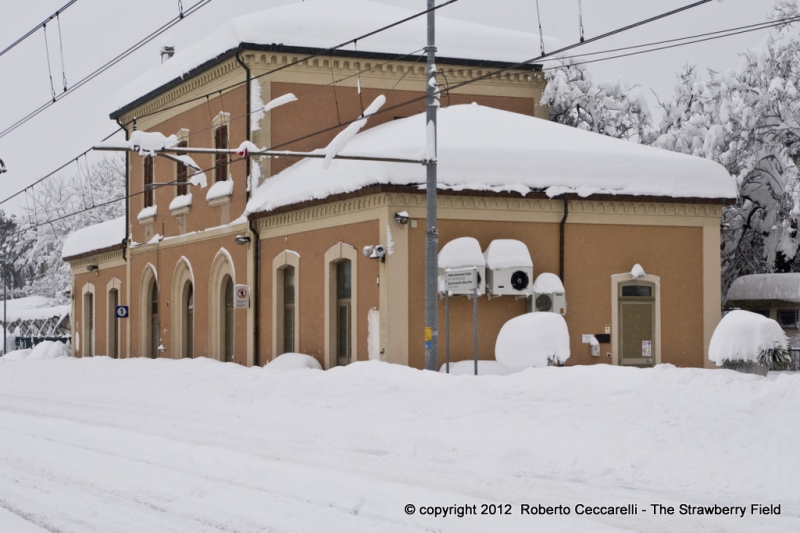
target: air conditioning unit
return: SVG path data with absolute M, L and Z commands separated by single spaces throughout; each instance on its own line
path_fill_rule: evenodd
M 550 273 L 542 273 L 536 279 L 532 287 L 532 296 L 529 300 L 529 312 L 551 312 L 565 315 L 567 310 L 565 292 L 563 284 L 557 275 Z
M 477 268 L 479 284 L 477 292 L 478 296 L 484 295 L 486 290 L 486 273 L 485 260 L 479 243 L 476 239 L 469 237 L 461 237 L 453 240 L 444 245 L 438 255 L 439 293 L 443 295 L 446 289 L 445 278 L 445 271 L 468 269 L 473 267 Z M 472 296 L 473 290 L 450 290 L 450 294 Z
M 487 293 L 490 298 L 507 295 L 519 297 L 530 297 L 533 278 L 533 264 L 527 246 L 520 241 L 507 239 L 498 239 L 491 242 L 484 254 L 487 270 Z

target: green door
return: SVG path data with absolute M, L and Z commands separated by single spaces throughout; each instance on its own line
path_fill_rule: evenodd
M 625 366 L 652 367 L 655 363 L 655 310 L 654 285 L 642 283 L 631 283 L 620 286 L 619 303 L 620 342 L 619 349 L 619 364 Z

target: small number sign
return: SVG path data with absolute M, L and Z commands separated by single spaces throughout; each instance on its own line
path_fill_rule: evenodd
M 129 307 L 127 306 L 116 306 L 115 311 L 116 317 L 121 319 L 130 317 L 129 316 Z

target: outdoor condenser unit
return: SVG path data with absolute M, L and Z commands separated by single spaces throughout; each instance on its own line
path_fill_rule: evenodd
M 487 270 L 487 294 L 491 297 L 505 296 L 530 297 L 533 278 L 533 263 L 526 245 L 520 241 L 507 239 L 498 239 L 491 242 L 484 254 Z
M 537 278 L 532 287 L 532 296 L 529 300 L 529 312 L 551 312 L 565 315 L 567 310 L 565 291 L 562 283 L 560 279 L 557 275 L 550 273 L 542 273 Z

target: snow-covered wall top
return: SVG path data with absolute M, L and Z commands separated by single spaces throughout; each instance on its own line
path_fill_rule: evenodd
M 210 35 L 184 50 L 178 50 L 174 57 L 138 78 L 123 88 L 113 101 L 113 110 L 116 111 L 176 79 L 180 79 L 197 67 L 220 56 L 244 43 L 258 45 L 278 45 L 327 49 L 413 15 L 419 11 L 363 0 L 306 0 L 234 18 Z M 444 9 L 436 14 L 437 57 L 447 58 L 498 61 L 514 63 L 525 61 L 540 54 L 538 34 L 510 30 L 450 19 L 443 16 Z M 358 52 L 406 54 L 423 48 L 426 44 L 426 16 L 422 16 L 358 42 Z M 561 46 L 558 40 L 545 37 L 545 46 L 549 51 Z M 341 50 L 354 51 L 356 47 L 349 45 Z M 426 6 L 421 2 L 420 10 Z
M 589 132 L 524 115 L 471 104 L 454 106 L 440 110 L 438 132 L 438 177 L 440 189 L 492 191 L 515 191 L 524 195 L 532 191 L 544 191 L 551 197 L 566 193 L 576 193 L 583 197 L 595 194 L 657 196 L 680 198 L 733 199 L 737 193 L 734 180 L 722 166 L 710 160 L 650 147 Z M 263 182 L 247 205 L 247 214 L 275 209 L 279 207 L 354 191 L 374 184 L 425 185 L 425 169 L 424 165 L 357 161 L 335 160 L 329 169 L 323 171 L 319 160 L 307 159 Z M 357 135 L 341 154 L 348 155 L 424 158 L 426 153 L 425 115 L 421 114 L 381 125 Z
M 69 235 L 64 244 L 62 250 L 62 258 L 65 259 L 91 252 L 104 249 L 121 243 L 126 236 L 125 217 L 121 217 L 115 219 L 81 229 Z
M 56 316 L 61 317 L 68 315 L 71 311 L 71 305 L 54 305 L 57 301 L 41 296 L 34 296 L 17 299 L 8 300 L 6 306 L 8 317 L 8 322 L 13 322 L 17 320 L 45 320 Z M 3 302 L 0 300 L 0 320 L 5 321 L 3 314 Z
M 800 303 L 800 273 L 778 273 L 774 274 L 758 274 L 743 276 L 734 281 L 728 291 L 727 296 L 727 301 L 760 300 L 780 300 L 790 302 Z

